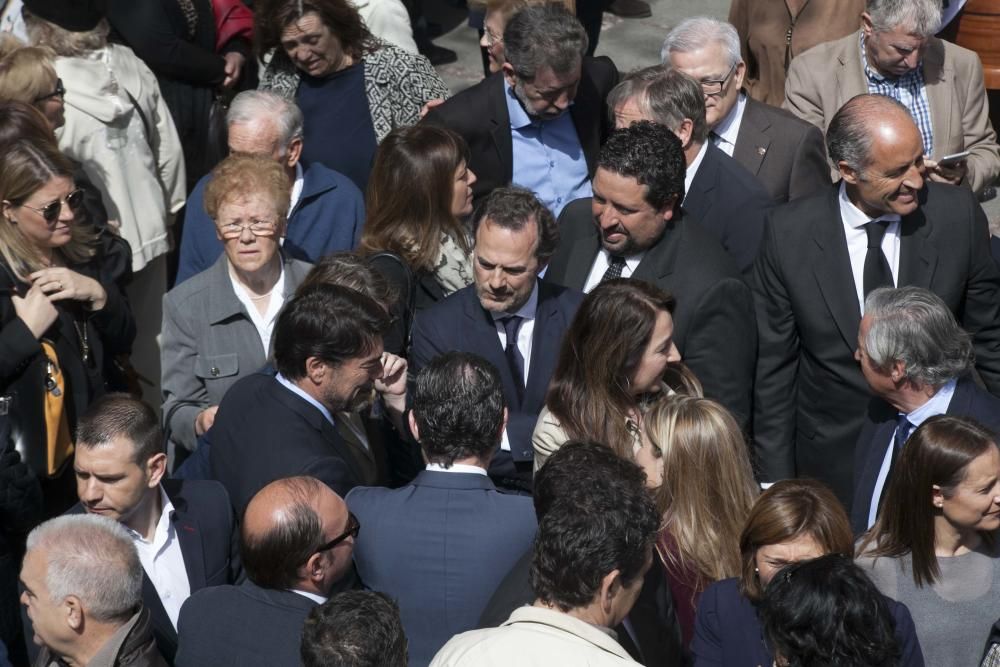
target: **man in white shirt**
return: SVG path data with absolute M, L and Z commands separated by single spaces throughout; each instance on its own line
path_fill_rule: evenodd
M 858 534 L 871 527 L 880 511 L 899 454 L 909 436 L 929 418 L 942 414 L 974 418 L 996 432 L 1000 426 L 1000 400 L 982 389 L 967 375 L 973 364 L 973 352 L 969 337 L 958 325 L 953 315 L 941 299 L 931 292 L 918 287 L 909 286 L 898 288 L 878 288 L 867 296 L 859 330 L 856 356 L 874 399 L 869 406 L 855 454 L 854 497 L 851 525 Z
M 182 608 L 179 620 L 179 646 L 175 663 L 176 667 L 202 667 L 208 665 L 298 665 L 302 626 L 310 611 L 334 593 L 354 583 L 349 575 L 353 546 L 362 527 L 340 497 L 320 481 L 311 477 L 299 476 L 284 478 L 270 483 L 253 496 L 245 511 L 241 533 L 241 547 L 248 580 L 237 586 L 217 586 L 192 595 Z
M 242 577 L 237 540 L 237 523 L 224 488 L 216 481 L 165 480 L 166 462 L 159 420 L 149 405 L 125 395 L 112 394 L 97 400 L 80 419 L 77 427 L 74 466 L 80 503 L 70 511 L 106 516 L 122 524 L 136 547 L 143 570 L 143 601 L 150 614 L 160 652 L 171 661 L 177 644 L 176 626 L 181 605 L 194 592 L 205 587 L 233 583 Z
M 507 418 L 502 380 L 495 367 L 481 357 L 465 352 L 448 352 L 432 360 L 417 376 L 410 419 L 410 427 L 421 446 L 427 465 L 411 484 L 397 489 L 358 486 L 346 498 L 349 507 L 365 527 L 357 541 L 353 557 L 364 586 L 396 598 L 409 642 L 410 666 L 426 665 L 442 645 L 455 634 L 473 628 L 498 584 L 533 541 L 537 523 L 530 497 L 499 493 L 486 471 L 498 446 Z

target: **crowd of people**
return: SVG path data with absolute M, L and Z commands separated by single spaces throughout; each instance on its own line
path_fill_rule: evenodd
M 672 26 L 645 68 L 626 74 L 594 51 L 602 10 L 637 17 L 650 10 L 642 0 L 494 0 L 469 10 L 481 23 L 484 80 L 452 95 L 433 66 L 450 57 L 432 44 L 419 0 L 26 0 L 5 4 L 0 29 L 0 667 L 290 665 L 446 667 L 528 665 L 996 667 L 1000 661 L 1000 262 L 981 203 L 1000 178 L 1000 155 L 977 54 L 935 36 L 943 25 L 941 0 L 733 0 L 728 21 L 698 15 Z

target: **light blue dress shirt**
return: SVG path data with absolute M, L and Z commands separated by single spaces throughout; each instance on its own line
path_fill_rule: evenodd
M 592 193 L 586 159 L 570 114 L 566 112 L 551 120 L 532 119 L 520 104 L 509 84 L 505 81 L 505 97 L 510 118 L 513 162 L 512 183 L 531 190 L 557 217 L 565 205 L 578 198 L 590 197 Z

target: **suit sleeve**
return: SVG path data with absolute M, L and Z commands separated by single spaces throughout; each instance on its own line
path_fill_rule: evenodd
M 217 243 L 221 252 L 221 244 L 214 235 L 214 224 L 205 210 L 203 200 L 204 190 L 207 180 L 202 179 L 192 191 L 184 214 L 183 231 L 181 238 L 177 273 L 174 284 L 179 284 L 210 267 L 213 261 L 205 251 L 207 245 Z
M 789 186 L 789 201 L 805 196 L 811 195 L 828 187 L 831 182 L 831 169 L 826 151 L 823 133 L 816 127 L 810 127 L 803 135 L 802 140 L 797 147 L 794 155 Z
M 755 263 L 753 287 L 759 340 L 757 366 L 754 388 L 754 444 L 755 462 L 760 481 L 771 482 L 795 476 L 794 452 L 799 341 L 795 320 L 778 257 L 778 241 L 775 237 L 773 224 L 769 221 L 765 229 L 765 238 Z
M 411 377 L 415 377 L 420 370 L 426 366 L 437 356 L 447 351 L 434 331 L 429 318 L 423 313 L 418 313 L 414 318 L 412 337 L 409 360 Z
M 345 497 L 350 490 L 355 487 L 360 480 L 356 480 L 348 464 L 339 457 L 330 456 L 316 461 L 305 467 L 301 474 L 314 477 L 325 484 L 341 497 Z
M 962 116 L 961 120 L 964 137 L 964 148 L 972 153 L 967 160 L 968 170 L 968 181 L 974 192 L 979 192 L 986 186 L 994 182 L 1000 174 L 1000 147 L 997 143 L 996 133 L 989 120 L 989 108 L 984 83 L 983 71 L 976 54 L 968 53 L 966 58 L 956 58 L 956 83 L 963 82 L 967 84 L 962 92 L 965 98 L 962 107 Z
M 722 637 L 724 633 L 717 611 L 717 587 L 711 585 L 702 594 L 699 601 L 695 622 L 694 633 L 691 644 L 691 651 L 694 661 L 694 667 L 724 667 L 722 647 Z
M 988 221 L 982 208 L 969 191 L 960 190 L 968 208 L 966 219 L 971 220 L 970 247 L 970 270 L 966 290 L 961 326 L 971 335 L 976 355 L 976 367 L 987 389 L 995 396 L 1000 396 L 1000 272 L 990 253 Z
M 924 660 L 912 617 L 907 607 L 901 603 L 889 601 L 892 606 L 892 612 L 894 623 L 894 634 L 902 653 L 899 663 L 900 667 L 924 667 Z
M 757 338 L 752 293 L 742 280 L 730 278 L 720 281 L 704 294 L 695 312 L 683 350 L 683 361 L 703 384 L 706 396 L 719 402 L 731 411 L 742 428 L 746 429 L 750 420 L 754 363 L 757 347 Z
M 211 405 L 204 383 L 196 376 L 194 368 L 197 355 L 197 335 L 187 318 L 182 315 L 169 293 L 163 297 L 163 318 L 161 332 L 161 356 L 163 404 L 163 415 L 170 420 L 163 426 L 170 431 L 170 439 L 191 451 L 195 451 L 196 441 L 194 423 L 199 413 Z

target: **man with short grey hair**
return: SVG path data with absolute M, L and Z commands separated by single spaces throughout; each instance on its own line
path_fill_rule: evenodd
M 852 527 L 858 535 L 875 523 L 898 456 L 908 437 L 928 418 L 942 414 L 974 418 L 995 431 L 1000 430 L 1000 400 L 978 387 L 969 374 L 974 357 L 969 335 L 960 328 L 952 313 L 940 298 L 928 290 L 913 286 L 896 289 L 879 287 L 867 296 L 855 354 L 873 396 L 856 449 Z
M 682 207 L 691 220 L 698 223 L 715 236 L 734 259 L 741 271 L 748 271 L 755 257 L 763 232 L 765 210 L 771 206 L 771 198 L 754 176 L 713 144 L 707 141 L 706 107 L 701 88 L 693 78 L 667 65 L 657 65 L 638 70 L 609 93 L 608 104 L 614 113 L 616 127 L 625 127 L 638 120 L 647 120 L 667 126 L 681 141 L 686 164 L 685 191 Z
M 354 250 L 359 240 L 365 217 L 364 199 L 359 186 L 346 176 L 317 162 L 307 162 L 301 159 L 303 151 L 303 115 L 294 103 L 270 92 L 253 90 L 242 92 L 234 98 L 227 115 L 228 145 L 231 153 L 247 153 L 272 158 L 284 167 L 290 183 L 291 199 L 283 250 L 293 258 L 314 263 L 322 257 L 334 252 Z M 176 284 L 212 266 L 222 253 L 223 247 L 216 235 L 216 228 L 204 208 L 204 190 L 212 174 L 200 180 L 189 196 L 185 214 Z
M 94 667 L 113 667 L 119 665 L 138 667 L 165 667 L 166 663 L 157 651 L 148 612 L 143 608 L 141 599 L 142 569 L 137 552 L 124 528 L 111 519 L 90 515 L 67 515 L 52 519 L 35 528 L 29 535 L 20 577 L 24 591 L 20 598 L 34 627 L 34 642 L 43 648 L 35 662 L 35 666 L 54 667 L 67 664 Z
M 732 24 L 702 16 L 685 19 L 669 32 L 662 46 L 661 61 L 699 80 L 704 98 L 711 141 L 723 152 L 734 159 L 758 179 L 775 203 L 782 203 L 810 194 L 828 184 L 830 180 L 822 134 L 818 129 L 787 112 L 751 98 L 743 88 L 746 66 L 741 56 L 739 36 Z
M 867 0 L 860 31 L 809 50 L 792 60 L 787 76 L 785 108 L 822 129 L 826 128 L 839 108 L 849 99 L 864 92 L 893 96 L 909 110 L 920 130 L 928 177 L 932 181 L 969 185 L 976 193 L 995 182 L 1000 171 L 1000 148 L 990 121 L 981 63 L 976 53 L 934 37 L 941 23 L 941 0 Z
M 479 177 L 472 191 L 477 202 L 497 187 L 512 184 L 530 189 L 556 216 L 568 202 L 591 195 L 590 183 L 599 150 L 610 128 L 604 100 L 618 79 L 617 69 L 608 57 L 584 58 L 588 39 L 580 22 L 559 3 L 522 8 L 508 22 L 503 35 L 505 59 L 502 70 L 429 111 L 424 121 L 454 130 L 466 140 L 470 150 L 469 168 Z

